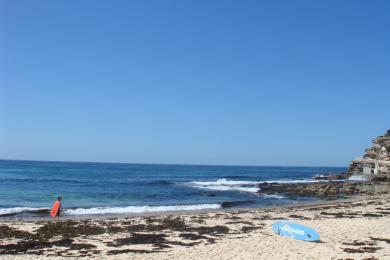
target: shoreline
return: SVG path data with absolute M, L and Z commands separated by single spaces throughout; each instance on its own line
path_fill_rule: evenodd
M 390 194 L 356 195 L 351 198 L 317 202 L 272 206 L 271 207 L 217 210 L 196 212 L 164 212 L 160 214 L 126 215 L 105 217 L 63 220 L 59 222 L 37 220 L 33 221 L 15 220 L 0 222 L 0 257 L 6 259 L 23 259 L 27 258 L 38 259 L 44 256 L 50 259 L 63 258 L 97 257 L 101 259 L 168 259 L 223 259 L 232 258 L 255 259 L 287 258 L 294 259 L 342 259 L 346 258 L 359 259 L 379 259 L 390 258 Z M 279 219 L 285 219 L 300 223 L 316 229 L 320 235 L 321 243 L 311 243 L 278 236 L 271 229 L 272 222 Z
M 263 209 L 272 210 L 272 209 L 276 210 L 282 208 L 302 207 L 309 206 L 326 205 L 341 202 L 353 202 L 359 200 L 363 197 L 372 196 L 376 195 L 370 195 L 356 194 L 345 198 L 329 199 L 319 198 L 313 201 L 294 201 L 291 203 L 276 205 L 269 205 L 250 207 L 230 207 L 214 209 L 187 210 L 167 211 L 161 211 L 137 213 L 118 213 L 96 214 L 74 215 L 63 215 L 60 220 L 95 220 L 119 218 L 145 217 L 164 216 L 190 215 L 194 214 L 213 213 L 223 212 L 228 213 L 258 211 Z M 0 217 L 0 224 L 10 222 L 32 222 L 41 221 L 53 221 L 49 214 L 46 216 L 32 217 L 19 217 L 21 218 L 13 217 Z

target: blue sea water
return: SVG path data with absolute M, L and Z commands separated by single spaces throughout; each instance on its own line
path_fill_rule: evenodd
M 258 184 L 262 182 L 311 182 L 313 176 L 333 172 L 343 172 L 346 168 L 322 167 L 275 167 L 172 165 L 105 163 L 53 162 L 0 160 L 0 216 L 6 217 L 47 212 L 58 196 L 63 196 L 64 213 L 68 215 L 99 214 L 128 213 L 136 213 L 185 210 L 216 209 L 229 206 L 236 207 L 257 207 L 293 203 L 297 201 L 284 197 L 280 194 L 266 195 L 259 191 Z

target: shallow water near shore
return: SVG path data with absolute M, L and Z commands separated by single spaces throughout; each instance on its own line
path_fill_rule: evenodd
M 35 161 L 18 161 L 0 160 L 0 218 L 17 218 L 46 217 L 49 209 L 58 195 L 63 196 L 64 216 L 91 215 L 134 214 L 183 211 L 216 210 L 224 208 L 253 208 L 313 201 L 313 198 L 289 198 L 279 194 L 261 194 L 258 185 L 265 182 L 294 183 L 313 182 L 312 177 L 319 174 L 334 173 L 339 173 L 346 170 L 345 168 L 315 167 L 266 167 L 167 165 L 121 164 L 105 163 L 42 162 Z
M 390 183 L 360 183 L 356 186 L 359 190 L 363 190 L 367 192 L 374 193 L 390 193 Z

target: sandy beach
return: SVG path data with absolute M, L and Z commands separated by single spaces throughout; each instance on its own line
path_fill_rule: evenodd
M 0 260 L 95 260 L 177 260 L 390 260 L 390 0 L 368 1 L 253 1 L 172 1 L 44 0 L 40 1 L 0 0 Z
M 390 194 L 382 195 L 368 195 L 356 197 L 349 201 L 333 201 L 324 204 L 291 206 L 223 212 L 210 212 L 182 214 L 70 220 L 64 220 L 58 223 L 45 221 L 8 221 L 0 223 L 0 259 L 60 259 L 65 258 L 130 259 L 390 259 Z M 274 221 L 279 219 L 286 219 L 312 227 L 320 234 L 320 242 L 306 242 L 279 236 L 273 232 L 271 226 Z

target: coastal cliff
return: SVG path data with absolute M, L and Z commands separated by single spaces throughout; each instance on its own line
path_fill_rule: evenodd
M 390 175 L 390 128 L 384 135 L 376 138 L 372 141 L 372 146 L 366 149 L 364 154 L 362 158 L 358 158 L 354 160 L 350 163 L 348 172 L 352 174 L 353 173 L 365 173 L 367 174 L 371 173 L 379 176 Z

